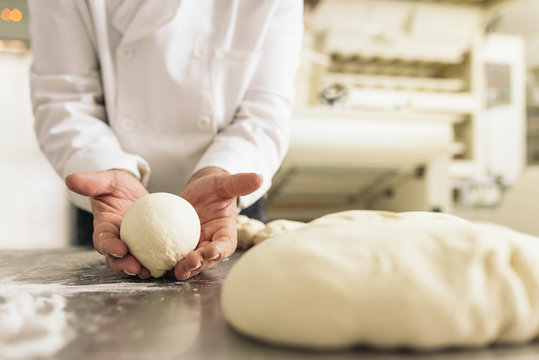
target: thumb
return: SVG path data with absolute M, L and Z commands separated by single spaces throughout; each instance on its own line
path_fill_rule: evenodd
M 104 172 L 83 172 L 70 174 L 65 179 L 65 183 L 69 190 L 84 196 L 94 197 L 110 193 L 114 187 L 115 179 L 115 174 L 112 172 L 102 171 Z
M 257 190 L 262 185 L 263 181 L 262 175 L 254 173 L 239 173 L 225 177 L 222 186 L 222 193 L 224 197 L 229 198 L 240 196 L 247 195 Z

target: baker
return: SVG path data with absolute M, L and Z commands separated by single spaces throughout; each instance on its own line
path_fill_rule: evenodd
M 153 1 L 131 0 L 46 1 L 30 0 L 30 27 L 34 60 L 31 72 L 31 90 L 37 139 L 42 150 L 60 176 L 65 177 L 71 200 L 78 208 L 77 221 L 79 230 L 93 221 L 92 235 L 76 235 L 90 240 L 116 273 L 147 278 L 151 275 L 129 252 L 119 236 L 119 227 L 127 208 L 138 198 L 150 192 L 169 192 L 182 196 L 194 206 L 201 220 L 201 234 L 198 247 L 175 266 L 174 275 L 179 279 L 186 279 L 215 266 L 234 252 L 236 245 L 235 217 L 238 209 L 264 221 L 263 197 L 286 152 L 289 136 L 287 124 L 290 115 L 303 26 L 301 0 L 179 0 Z

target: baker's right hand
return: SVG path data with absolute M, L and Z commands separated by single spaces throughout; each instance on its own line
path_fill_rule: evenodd
M 92 209 L 94 220 L 93 244 L 96 250 L 105 256 L 109 266 L 119 275 L 137 275 L 141 278 L 145 279 L 150 277 L 150 272 L 145 268 L 129 253 L 126 245 L 120 238 L 120 225 L 125 214 L 132 203 L 144 195 L 149 193 L 138 178 L 130 172 L 123 170 L 108 170 L 99 172 L 75 173 L 66 177 L 65 182 L 68 188 L 72 191 L 91 198 Z

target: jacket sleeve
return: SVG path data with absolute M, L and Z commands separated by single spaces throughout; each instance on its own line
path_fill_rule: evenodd
M 239 207 L 244 208 L 253 203 L 269 190 L 272 178 L 280 167 L 288 148 L 290 136 L 288 122 L 290 117 L 294 95 L 294 85 L 299 62 L 303 29 L 303 0 L 280 0 L 271 18 L 267 32 L 261 46 L 260 59 L 250 84 L 238 108 L 233 123 L 219 133 L 196 167 L 195 171 L 208 166 L 218 166 L 231 173 L 248 172 L 256 172 L 264 176 L 264 182 L 261 188 L 252 194 L 240 198 Z
M 108 124 L 104 100 L 100 68 L 90 21 L 80 11 L 79 6 L 86 6 L 78 0 L 29 0 L 30 29 L 34 59 L 30 74 L 32 103 L 35 117 L 35 132 L 41 149 L 62 179 L 70 173 L 86 171 L 99 171 L 116 168 L 124 169 L 130 171 L 147 183 L 150 171 L 148 163 L 137 155 L 126 153 L 122 148 L 114 132 Z M 71 201 L 79 207 L 91 211 L 89 198 L 70 192 Z

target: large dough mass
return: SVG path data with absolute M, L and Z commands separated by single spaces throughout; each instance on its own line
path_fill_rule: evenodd
M 224 284 L 221 301 L 226 320 L 239 332 L 270 343 L 315 348 L 340 348 L 363 344 L 382 348 L 408 347 L 420 349 L 432 349 L 454 346 L 475 347 L 495 343 L 517 343 L 531 340 L 539 334 L 539 239 L 499 226 L 473 223 L 450 215 L 424 212 L 398 213 L 363 211 L 350 211 L 323 216 L 304 226 L 275 235 L 245 253 L 232 268 Z
M 153 277 L 160 277 L 170 270 L 191 251 L 195 249 L 200 237 L 200 221 L 196 212 L 189 202 L 178 196 L 168 193 L 152 193 L 142 197 L 132 204 L 125 215 L 121 225 L 120 236 L 128 247 L 130 253 L 144 266 L 148 269 Z

